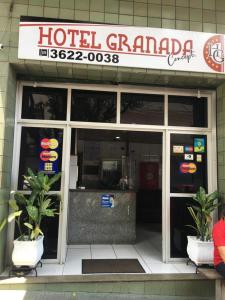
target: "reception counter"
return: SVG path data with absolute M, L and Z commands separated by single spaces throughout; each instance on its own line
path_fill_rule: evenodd
M 136 192 L 128 190 L 127 191 L 113 190 L 108 191 L 102 190 L 70 190 L 69 208 L 68 217 L 68 244 L 108 244 L 121 243 L 134 243 L 136 239 Z M 112 207 L 108 207 L 103 198 L 108 195 L 112 195 L 113 203 Z

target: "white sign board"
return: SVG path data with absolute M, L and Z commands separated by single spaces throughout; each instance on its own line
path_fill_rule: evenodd
M 98 24 L 68 23 L 40 22 L 20 22 L 18 58 L 23 59 L 43 60 L 50 61 L 76 63 L 118 66 L 172 70 L 217 73 L 224 73 L 224 35 L 207 33 L 184 31 L 166 29 Z

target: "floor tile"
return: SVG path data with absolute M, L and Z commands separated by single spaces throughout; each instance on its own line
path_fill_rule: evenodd
M 66 260 L 66 263 L 70 263 L 74 261 L 77 261 L 79 259 L 91 259 L 91 253 L 90 249 L 68 249 Z
M 103 249 L 112 249 L 112 245 L 108 244 L 91 244 L 90 247 L 91 245 L 91 249 L 100 249 L 98 248 Z
M 113 248 L 115 252 L 117 258 L 140 258 L 140 256 L 137 252 L 133 245 L 113 245 Z
M 147 274 L 148 274 L 152 273 L 150 269 L 143 259 L 142 258 L 138 258 L 138 260 L 141 265 Z
M 190 264 L 191 265 L 186 265 L 186 263 L 177 263 L 173 264 L 178 271 L 180 273 L 194 273 L 196 272 L 196 268 L 195 266 Z
M 110 248 L 92 248 L 91 251 L 91 255 L 92 259 L 115 259 L 116 257 L 115 253 L 112 247 Z
M 82 274 L 82 259 L 91 259 L 91 253 L 90 249 L 68 249 L 66 260 L 63 271 L 63 275 L 73 275 Z
M 76 260 L 75 260 L 71 263 L 65 263 L 63 271 L 63 275 L 81 275 L 82 273 L 82 259 L 78 259 Z
M 49 275 L 53 276 L 62 275 L 64 267 L 64 265 L 62 264 L 43 264 L 42 267 L 38 267 L 37 270 L 38 276 L 45 276 Z
M 78 275 L 82 274 L 82 259 L 110 259 L 135 258 L 139 260 L 146 273 L 162 274 L 165 273 L 195 273 L 195 267 L 192 265 L 187 265 L 184 263 L 177 262 L 168 264 L 162 263 L 161 245 L 162 239 L 158 232 L 154 231 L 152 232 L 145 230 L 139 235 L 137 243 L 133 245 L 127 244 L 115 244 L 111 245 L 107 244 L 77 245 L 69 245 L 67 250 L 66 261 L 64 265 L 56 264 L 43 264 L 43 268 L 38 268 L 38 275 Z M 8 276 L 8 272 L 7 270 L 0 276 Z M 33 273 L 29 276 L 36 276 Z
M 173 264 L 157 263 L 150 263 L 152 264 L 147 264 L 149 268 L 153 274 L 169 273 L 173 274 L 174 273 L 179 273 L 179 272 Z
M 90 249 L 90 245 L 68 245 L 68 249 Z

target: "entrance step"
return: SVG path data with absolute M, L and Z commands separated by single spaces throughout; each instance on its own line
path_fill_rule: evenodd
M 105 293 L 96 293 L 76 292 L 78 293 L 70 292 L 52 292 L 32 291 L 28 291 L 22 290 L 18 291 L 12 290 L 0 290 L 0 299 L 3 300 L 61 300 L 117 300 L 187 300 L 187 296 L 171 296 L 153 295 L 127 294 Z M 188 297 L 188 300 L 213 300 L 213 297 Z

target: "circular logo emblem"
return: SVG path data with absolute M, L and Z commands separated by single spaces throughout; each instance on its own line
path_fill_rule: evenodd
M 187 163 L 183 163 L 180 165 L 180 169 L 181 173 L 188 173 L 189 168 L 189 164 Z
M 49 148 L 52 149 L 56 149 L 58 146 L 58 141 L 55 139 L 53 138 L 49 140 L 50 142 Z
M 55 151 L 50 151 L 50 155 L 49 160 L 50 161 L 54 162 L 55 161 L 58 159 L 58 153 Z
M 206 41 L 203 52 L 204 58 L 208 66 L 213 70 L 217 72 L 223 72 L 224 70 L 224 39 L 223 35 L 214 35 Z
M 44 149 L 48 149 L 50 145 L 50 140 L 47 138 L 45 138 L 41 140 L 41 148 Z
M 40 159 L 43 161 L 48 161 L 50 158 L 50 152 L 48 151 L 42 151 L 40 154 Z
M 189 163 L 189 173 L 193 174 L 194 173 L 197 171 L 197 167 L 195 163 Z

